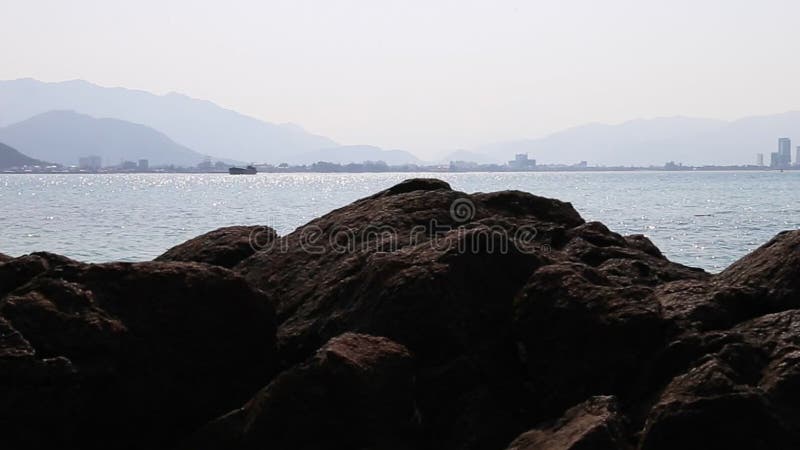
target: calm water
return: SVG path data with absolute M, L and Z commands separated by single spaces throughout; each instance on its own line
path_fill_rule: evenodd
M 91 262 L 115 260 L 135 261 L 152 259 L 168 248 L 214 228 L 236 224 L 268 224 L 284 234 L 322 214 L 415 175 L 405 174 L 264 174 L 244 178 L 213 174 L 0 175 L 0 252 L 15 256 L 43 249 Z M 586 220 L 600 220 L 622 234 L 643 233 L 649 236 L 671 259 L 717 272 L 782 230 L 800 228 L 800 173 L 761 172 L 691 173 L 661 172 L 616 173 L 568 173 L 436 174 L 457 189 L 468 192 L 519 189 L 572 202 Z

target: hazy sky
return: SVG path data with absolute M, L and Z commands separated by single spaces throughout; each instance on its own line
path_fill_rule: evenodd
M 587 122 L 619 122 L 635 118 L 681 115 L 731 119 L 749 115 L 800 110 L 800 0 L 703 0 L 415 1 L 356 0 L 218 1 L 0 0 L 0 79 L 31 77 L 47 81 L 81 78 L 106 86 L 121 86 L 161 93 L 176 91 L 217 103 L 272 122 L 293 122 L 346 144 L 366 143 L 410 150 L 424 156 L 437 152 L 503 140 L 537 136 Z

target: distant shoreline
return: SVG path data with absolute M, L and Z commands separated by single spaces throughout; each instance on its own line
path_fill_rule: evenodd
M 676 169 L 669 169 L 662 167 L 554 167 L 550 168 L 544 167 L 527 170 L 457 170 L 424 168 L 383 170 L 379 171 L 355 170 L 305 170 L 297 169 L 277 170 L 259 169 L 259 174 L 302 174 L 313 173 L 342 174 L 365 173 L 429 173 L 433 174 L 460 173 L 570 173 L 593 172 L 771 172 L 800 171 L 800 167 L 791 167 L 782 169 L 754 166 L 707 166 L 693 167 L 688 166 Z M 50 174 L 67 175 L 96 175 L 119 174 L 212 174 L 229 175 L 224 171 L 165 170 L 161 171 L 132 171 L 114 170 L 92 171 L 52 171 L 44 170 L 40 171 L 28 170 L 26 171 L 1 171 L 1 175 L 46 175 Z

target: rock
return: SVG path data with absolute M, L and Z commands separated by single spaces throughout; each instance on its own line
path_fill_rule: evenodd
M 271 245 L 277 237 L 275 230 L 266 226 L 233 226 L 215 230 L 192 239 L 170 249 L 155 260 L 160 261 L 197 262 L 231 268 L 254 253 Z
M 576 238 L 580 238 L 593 245 L 599 247 L 627 247 L 628 243 L 622 236 L 609 230 L 606 226 L 599 222 L 588 222 L 571 229 L 567 234 L 568 238 L 572 239 Z
M 560 263 L 544 266 L 535 272 L 515 300 L 514 328 L 519 344 L 520 357 L 527 369 L 528 381 L 534 396 L 534 401 L 543 412 L 553 414 L 590 396 L 624 392 L 636 379 L 643 361 L 665 344 L 666 329 L 660 315 L 660 305 L 650 298 L 651 289 L 643 286 L 624 286 L 613 281 L 594 268 L 578 263 Z
M 376 194 L 376 197 L 395 195 L 416 191 L 427 191 L 440 189 L 447 190 L 452 190 L 448 183 L 437 179 L 428 179 L 419 178 L 415 179 L 408 179 L 390 188 Z
M 800 230 L 784 231 L 753 252 L 731 265 L 717 276 L 718 282 L 730 285 L 737 285 L 746 286 L 760 291 L 761 301 L 768 304 L 767 308 L 773 312 L 800 307 L 800 296 L 797 295 L 800 290 Z
M 519 194 L 513 194 L 514 205 L 488 206 L 483 200 L 484 196 L 497 204 L 497 198 L 488 195 L 472 197 L 450 190 L 446 186 L 423 181 L 410 181 L 317 219 L 287 236 L 269 250 L 257 253 L 236 267 L 251 283 L 267 292 L 274 300 L 281 325 L 278 333 L 281 346 L 296 362 L 305 358 L 327 339 L 346 331 L 363 331 L 400 339 L 364 315 L 375 317 L 374 307 L 404 311 L 408 319 L 400 323 L 391 318 L 391 324 L 410 336 L 417 333 L 419 320 L 428 320 L 421 314 L 450 314 L 443 301 L 435 296 L 447 292 L 433 285 L 452 287 L 474 298 L 471 284 L 489 294 L 497 291 L 496 284 L 510 302 L 503 307 L 509 309 L 511 296 L 542 259 L 535 251 L 523 252 L 516 248 L 514 232 L 519 228 L 541 222 L 536 215 L 538 201 L 528 194 L 528 206 Z M 463 221 L 449 210 L 460 202 L 467 206 L 472 217 Z M 387 295 L 411 298 L 412 304 L 406 305 L 404 300 L 374 302 Z M 514 223 L 501 207 L 519 209 L 520 219 Z M 498 249 L 485 257 L 477 254 L 495 244 Z M 477 249 L 466 254 L 457 247 L 476 245 Z M 411 284 L 425 285 L 412 296 Z M 470 270 L 471 278 L 461 278 L 468 274 L 457 274 L 456 270 Z M 420 190 L 420 186 L 434 186 L 433 190 Z M 487 284 L 486 275 L 498 277 Z M 437 334 L 441 328 L 438 322 L 433 328 Z M 415 303 L 422 309 L 412 314 Z M 442 280 L 438 274 L 449 276 L 448 281 Z M 415 186 L 414 190 L 404 192 L 408 186 Z
M 660 258 L 665 258 L 659 249 L 654 245 L 650 239 L 645 236 L 640 234 L 625 236 L 624 238 L 628 246 L 644 252 L 652 256 Z
M 610 278 L 624 285 L 641 285 L 656 286 L 669 281 L 693 279 L 707 280 L 710 276 L 702 270 L 667 261 L 646 237 L 624 237 L 609 230 L 602 224 L 595 222 L 590 222 L 570 230 L 566 235 L 568 240 L 563 249 L 569 259 L 581 262 L 596 268 Z
M 767 315 L 737 325 L 732 332 L 742 336 L 743 341 L 748 348 L 757 349 L 754 353 L 757 357 L 751 358 L 757 366 L 751 371 L 759 389 L 772 402 L 782 407 L 794 410 L 800 402 L 800 337 L 800 310 L 791 310 Z M 800 430 L 800 418 L 794 418 L 793 425 L 795 429 Z
M 306 361 L 280 374 L 242 407 L 208 425 L 184 446 L 188 449 L 249 449 L 264 448 L 287 449 L 411 449 L 418 448 L 419 422 L 414 403 L 413 360 L 406 348 L 388 339 L 360 334 L 347 333 L 330 340 Z
M 518 218 L 532 217 L 537 219 L 541 222 L 547 222 L 557 224 L 569 228 L 580 226 L 584 223 L 583 219 L 570 203 L 563 202 L 559 200 L 542 197 L 519 191 L 501 191 L 487 194 L 478 193 L 471 196 L 478 204 L 482 205 L 494 213 L 502 216 Z
M 12 258 L 4 262 L 0 262 L 0 298 L 6 294 L 28 282 L 37 275 L 49 269 L 67 264 L 73 264 L 77 262 L 62 256 L 44 252 L 38 252 L 16 258 Z
M 727 329 L 748 319 L 800 307 L 800 268 L 800 230 L 781 233 L 755 251 L 741 259 L 717 275 L 707 280 L 681 280 L 659 286 L 654 295 L 662 305 L 667 319 L 677 322 L 680 328 L 698 330 Z
M 563 416 L 554 423 L 545 425 L 522 434 L 511 443 L 507 450 L 576 450 L 582 449 L 603 450 L 624 450 L 633 448 L 626 440 L 624 418 L 619 414 L 616 398 L 609 396 L 602 396 L 591 398 L 565 412 Z
M 14 448 L 101 448 L 112 442 L 119 448 L 169 448 L 201 424 L 240 404 L 271 376 L 274 364 L 274 316 L 265 298 L 231 271 L 206 265 L 183 263 L 118 263 L 91 265 L 71 262 L 44 271 L 0 300 L 0 375 L 0 391 L 14 394 L 0 396 L 0 423 L 5 424 L 4 441 Z
M 800 310 L 792 310 L 757 317 L 725 330 L 695 334 L 691 332 L 679 338 L 682 343 L 683 364 L 672 364 L 671 368 L 685 366 L 684 371 L 673 378 L 660 393 L 645 422 L 641 445 L 642 449 L 683 448 L 796 448 L 800 443 L 800 419 L 797 406 L 800 399 L 800 348 L 797 343 L 800 332 Z
M 1 264 L 10 260 L 13 259 L 12 257 L 4 254 L 0 253 L 0 264 Z
M 421 367 L 419 378 L 419 404 L 424 430 L 433 444 L 449 448 L 482 448 L 505 445 L 526 424 L 516 346 L 511 332 L 513 297 L 535 269 L 548 262 L 548 251 L 558 231 L 584 222 L 569 204 L 517 192 L 467 195 L 436 184 L 407 182 L 416 189 L 390 189 L 319 218 L 281 239 L 272 249 L 257 253 L 236 267 L 250 283 L 265 291 L 275 303 L 279 321 L 278 340 L 281 358 L 291 364 L 304 360 L 328 339 L 348 331 L 384 336 L 410 348 Z M 549 222 L 555 217 L 565 222 Z
M 647 301 L 654 285 L 675 279 L 707 279 L 708 273 L 669 262 L 647 246 L 644 238 L 629 241 L 598 223 L 585 223 L 570 204 L 517 191 L 471 194 L 454 191 L 445 183 L 428 180 L 411 180 L 332 212 L 297 229 L 268 250 L 257 253 L 234 268 L 269 295 L 277 309 L 279 351 L 285 361 L 294 364 L 310 356 L 324 341 L 347 331 L 385 336 L 411 349 L 419 363 L 419 406 L 426 438 L 436 448 L 498 448 L 532 424 L 607 389 L 620 388 L 637 377 L 638 359 L 664 344 L 665 328 L 656 299 Z M 571 290 L 572 309 L 557 311 L 561 293 Z M 552 350 L 540 349 L 536 339 L 552 340 L 563 339 Z M 530 365 L 537 356 L 553 364 L 551 369 Z M 526 294 L 515 315 L 514 299 L 525 285 Z M 578 248 L 603 252 L 597 260 L 587 256 Z M 538 312 L 553 319 L 553 324 L 535 317 Z M 568 286 L 554 286 L 551 280 L 566 281 Z M 531 358 L 520 361 L 519 347 Z M 570 272 L 581 273 L 570 285 Z M 555 388 L 560 389 L 556 398 L 548 398 Z M 566 361 L 560 351 L 575 357 Z M 550 298 L 537 303 L 534 298 Z
M 683 280 L 663 284 L 656 289 L 653 296 L 661 304 L 664 318 L 673 323 L 673 328 L 677 330 L 697 330 L 702 331 L 727 329 L 743 321 L 769 312 L 769 307 L 757 289 L 746 286 L 735 285 L 731 286 L 723 283 L 695 280 Z
M 784 449 L 797 448 L 799 441 L 796 428 L 789 427 L 782 421 L 779 413 L 750 382 L 746 374 L 734 369 L 724 359 L 712 356 L 684 374 L 677 377 L 667 386 L 648 417 L 640 446 L 642 450 L 683 448 L 694 449 L 727 449 L 731 448 L 764 449 Z

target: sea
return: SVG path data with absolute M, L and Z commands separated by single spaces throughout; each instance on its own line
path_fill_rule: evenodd
M 259 174 L 252 176 L 233 176 L 222 174 L 0 174 L 0 253 L 17 256 L 36 251 L 49 251 L 87 262 L 151 260 L 171 247 L 210 230 L 231 225 L 270 225 L 282 235 L 329 211 L 413 177 L 435 177 L 448 181 L 454 189 L 470 193 L 514 189 L 571 202 L 586 220 L 600 221 L 620 234 L 640 233 L 650 237 L 669 259 L 717 273 L 781 231 L 800 228 L 800 172 L 759 171 L 755 172 L 645 172 L 570 172 L 476 173 Z

